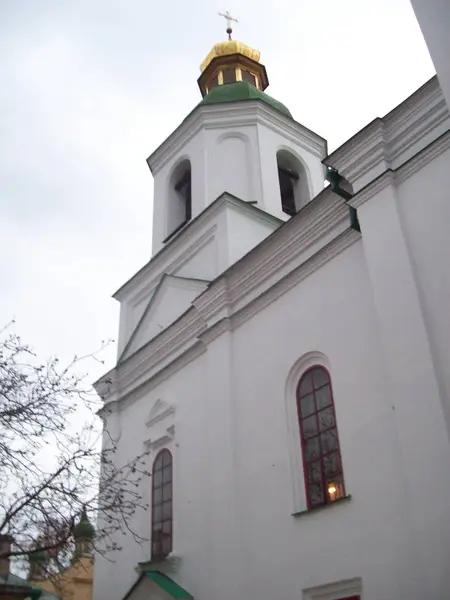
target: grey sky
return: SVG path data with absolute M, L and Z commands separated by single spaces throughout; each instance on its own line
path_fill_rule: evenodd
M 235 28 L 235 37 L 259 49 L 271 82 L 268 92 L 288 106 L 296 119 L 328 139 L 330 151 L 377 116 L 382 116 L 424 83 L 435 72 L 408 0 L 230 0 L 225 5 L 205 0 L 157 2 L 150 0 L 0 0 L 0 273 L 2 284 L 0 303 L 1 323 L 16 317 L 18 331 L 44 355 L 55 353 L 65 358 L 95 349 L 102 339 L 117 336 L 118 306 L 109 296 L 151 257 L 151 210 L 153 183 L 145 159 L 201 99 L 196 83 L 200 63 L 215 42 L 225 39 L 225 24 L 216 11 L 228 9 L 241 21 Z M 113 363 L 115 352 L 108 352 L 108 367 Z M 104 368 L 93 368 L 92 377 L 100 375 Z

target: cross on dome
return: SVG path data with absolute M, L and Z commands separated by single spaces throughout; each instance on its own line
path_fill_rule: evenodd
M 219 12 L 218 14 L 226 19 L 227 23 L 227 27 L 226 31 L 228 34 L 228 39 L 231 40 L 232 26 L 232 22 L 234 22 L 238 23 L 238 19 L 237 19 L 232 16 L 231 15 L 228 10 L 224 12 L 225 13 Z

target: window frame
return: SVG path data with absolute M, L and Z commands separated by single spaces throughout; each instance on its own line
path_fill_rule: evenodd
M 329 370 L 323 364 L 314 364 L 304 370 L 299 378 L 296 388 L 296 400 L 303 468 L 305 488 L 306 505 L 308 510 L 314 509 L 328 505 L 346 497 L 344 472 L 338 426 L 337 422 L 332 381 Z M 330 499 L 327 492 L 327 478 L 325 474 L 323 458 L 333 454 L 337 454 L 340 467 L 334 478 L 340 477 L 342 481 L 342 490 L 334 499 Z M 303 421 L 313 415 L 317 415 L 330 407 L 332 408 L 332 413 L 334 420 L 334 426 L 321 431 L 317 421 L 317 433 L 307 438 L 305 437 Z M 314 505 L 311 501 L 311 483 L 308 477 L 308 464 L 320 461 L 320 479 L 323 492 L 323 501 Z M 315 411 L 303 417 L 301 411 L 301 399 L 310 394 L 300 395 L 300 388 L 302 383 L 308 375 L 310 375 L 312 384 L 311 394 L 313 395 L 314 405 Z M 320 444 L 320 438 L 321 434 L 334 430 L 337 444 L 337 448 L 327 452 L 322 452 L 322 448 Z M 320 452 L 319 457 L 308 460 L 306 456 L 306 441 L 315 437 L 318 439 Z M 326 386 L 328 385 L 330 392 L 330 404 L 321 409 L 317 409 L 316 392 Z M 326 375 L 327 379 L 327 383 L 322 386 L 316 387 L 313 372 L 318 369 L 322 370 Z
M 173 461 L 173 456 L 171 452 L 168 448 L 163 448 L 156 454 L 152 467 L 152 486 L 151 509 L 151 560 L 162 560 L 168 556 L 173 550 L 173 482 L 174 478 Z M 163 477 L 163 473 L 167 465 L 164 465 L 164 455 L 170 456 L 170 483 L 171 487 L 170 504 L 170 516 L 166 518 L 163 517 L 163 507 L 164 503 L 162 492 L 164 484 Z M 170 522 L 170 542 L 168 551 L 164 551 L 163 546 L 163 538 L 159 541 L 155 542 L 155 531 L 163 531 L 163 524 Z M 161 507 L 161 517 L 157 522 L 155 519 L 155 507 Z M 156 486 L 155 472 L 161 471 L 161 484 Z M 161 488 L 161 500 L 155 503 L 155 491 Z M 161 458 L 161 468 L 155 469 L 157 461 Z M 161 524 L 161 529 L 156 530 L 154 526 L 158 524 Z M 158 544 L 160 550 L 154 551 L 154 545 Z

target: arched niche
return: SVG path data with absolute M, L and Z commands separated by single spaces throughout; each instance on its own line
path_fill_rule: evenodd
M 306 169 L 300 160 L 292 153 L 284 148 L 278 151 L 276 156 L 282 209 L 286 214 L 292 216 L 298 212 L 303 206 L 309 202 L 310 198 Z
M 191 164 L 189 159 L 185 158 L 178 163 L 169 179 L 169 189 L 167 209 L 167 235 L 170 236 L 173 234 L 192 218 L 192 185 Z

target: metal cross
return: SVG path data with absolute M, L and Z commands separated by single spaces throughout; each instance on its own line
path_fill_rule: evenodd
M 218 14 L 226 19 L 227 23 L 227 32 L 229 35 L 229 39 L 231 39 L 232 27 L 232 21 L 237 23 L 239 21 L 238 20 L 230 15 L 229 11 L 225 11 L 225 13 L 219 12 Z

